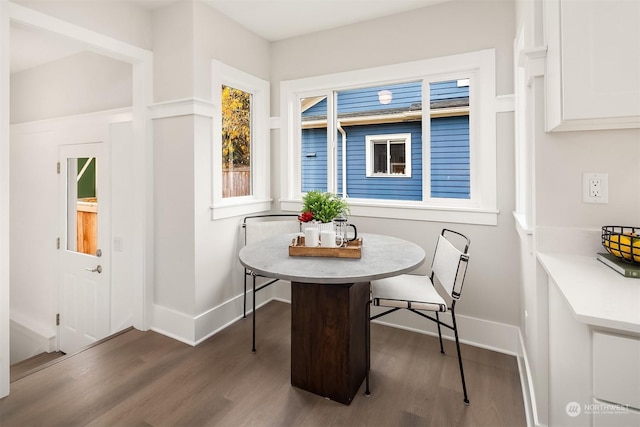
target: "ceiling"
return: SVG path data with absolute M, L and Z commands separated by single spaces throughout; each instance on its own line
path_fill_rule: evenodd
M 220 12 L 268 41 L 275 41 L 329 29 L 444 2 L 450 0 L 202 0 Z M 81 43 L 57 37 L 15 24 L 11 25 L 11 73 L 21 71 L 78 53 L 83 50 Z M 146 9 L 151 10 L 163 7 L 175 2 L 189 0 L 128 0 Z M 114 0 L 91 0 L 105 2 Z
M 222 13 L 267 40 L 274 41 L 342 26 L 423 7 L 434 4 L 443 2 L 448 0 L 202 0 Z

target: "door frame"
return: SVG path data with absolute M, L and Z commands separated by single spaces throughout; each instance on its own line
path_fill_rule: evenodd
M 152 52 L 68 22 L 7 1 L 0 1 L 0 398 L 9 394 L 10 359 L 9 340 L 9 265 L 9 228 L 10 195 L 9 190 L 10 102 L 9 98 L 10 76 L 10 23 L 15 22 L 55 33 L 83 43 L 87 50 L 131 64 L 133 76 L 132 113 L 133 139 L 133 183 L 141 209 L 132 212 L 135 234 L 131 236 L 135 269 L 133 273 L 134 327 L 141 330 L 149 330 L 150 305 L 152 301 L 153 264 L 153 185 L 151 120 L 146 110 L 153 101 L 152 89 L 153 83 L 153 56 Z

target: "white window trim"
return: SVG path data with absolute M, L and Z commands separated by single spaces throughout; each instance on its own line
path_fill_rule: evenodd
M 426 196 L 424 201 L 412 202 L 360 199 L 350 199 L 351 213 L 355 216 L 376 217 L 489 225 L 497 225 L 497 163 L 496 120 L 495 49 L 479 51 L 418 61 L 281 82 L 281 127 L 282 131 L 281 170 L 281 209 L 287 211 L 299 211 L 301 205 L 300 182 L 300 158 L 299 154 L 300 124 L 299 98 L 347 89 L 390 82 L 407 81 L 422 79 L 427 87 L 423 89 L 428 91 L 428 82 L 464 76 L 471 79 L 470 103 L 471 107 L 470 126 L 471 184 L 471 200 L 436 199 Z M 428 135 L 430 128 L 430 114 L 423 110 L 423 134 Z M 424 173 L 424 189 L 430 188 L 429 173 Z M 423 164 L 429 164 L 427 149 L 423 151 Z M 328 132 L 329 139 L 333 132 Z
M 365 136 L 366 168 L 366 177 L 397 178 L 411 178 L 411 133 L 403 133 L 401 134 L 369 135 Z M 405 147 L 405 173 L 401 174 L 393 174 L 389 171 L 386 173 L 373 173 L 374 167 L 373 144 L 385 141 L 388 143 L 393 140 L 404 143 Z
M 216 60 L 212 60 L 212 86 L 214 110 L 212 120 L 213 134 L 212 155 L 212 216 L 213 220 L 267 211 L 271 209 L 270 184 L 270 83 Z M 223 84 L 252 94 L 252 130 L 251 161 L 252 195 L 248 196 L 226 198 L 222 198 L 222 113 L 221 98 Z

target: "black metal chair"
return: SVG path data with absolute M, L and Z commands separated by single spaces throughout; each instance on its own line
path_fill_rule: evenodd
M 297 218 L 297 214 L 267 214 L 263 215 L 248 216 L 243 219 L 242 227 L 244 231 L 244 244 L 246 245 L 274 235 L 298 232 L 300 231 L 300 223 Z M 253 285 L 252 296 L 253 329 L 252 336 L 252 352 L 256 353 L 256 293 L 277 282 L 279 279 L 267 277 L 256 273 L 244 267 L 244 286 L 243 309 L 243 318 L 246 318 L 247 310 L 247 278 L 251 276 Z M 257 285 L 257 278 L 262 278 L 261 283 Z
M 377 315 L 371 316 L 369 320 L 373 320 L 401 309 L 405 309 L 437 323 L 440 343 L 440 352 L 444 354 L 441 326 L 451 329 L 454 333 L 465 405 L 469 405 L 455 314 L 455 303 L 460 299 L 469 258 L 468 251 L 470 240 L 464 235 L 455 231 L 443 229 L 437 240 L 430 276 L 407 274 L 389 278 L 371 281 L 371 300 L 367 303 L 382 307 L 389 307 L 390 309 Z M 367 357 L 366 384 L 365 395 L 370 395 L 369 380 L 370 361 Z M 451 312 L 452 325 L 440 320 L 439 313 Z M 436 289 L 436 284 L 440 285 L 450 301 L 449 305 Z M 366 349 L 370 349 L 370 323 L 368 323 L 366 334 Z M 424 313 L 422 311 L 435 312 L 435 317 Z M 453 244 L 453 239 L 457 244 Z

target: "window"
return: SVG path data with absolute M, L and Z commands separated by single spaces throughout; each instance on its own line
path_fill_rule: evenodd
M 221 100 L 222 116 L 222 172 L 223 198 L 247 196 L 252 195 L 251 182 L 251 134 L 252 122 L 251 118 L 252 106 L 252 94 L 223 84 Z
M 411 177 L 411 134 L 401 134 L 397 135 L 366 135 L 366 153 L 367 177 Z
M 216 219 L 253 213 L 270 210 L 271 206 L 269 190 L 270 186 L 269 157 L 269 83 L 263 80 L 214 60 L 212 64 L 212 84 L 215 109 L 213 115 L 213 150 L 212 155 L 213 175 L 212 218 Z
M 298 210 L 301 194 L 316 189 L 334 192 L 348 198 L 354 215 L 491 224 L 497 224 L 496 187 L 495 93 L 494 50 L 477 52 L 390 66 L 283 82 L 281 86 L 284 150 L 283 163 L 286 167 L 282 190 L 284 210 Z

